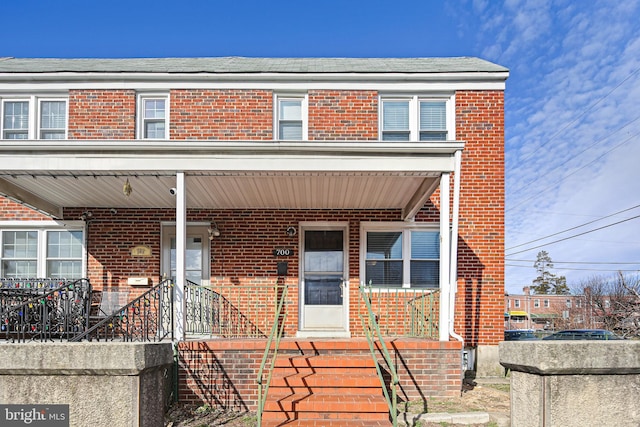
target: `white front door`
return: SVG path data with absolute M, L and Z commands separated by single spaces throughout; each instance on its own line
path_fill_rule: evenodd
M 347 225 L 343 224 L 334 225 L 324 224 L 302 226 L 301 248 L 300 300 L 301 310 L 299 336 L 348 337 L 348 277 Z
M 210 276 L 209 241 L 206 227 L 198 226 L 187 226 L 187 232 L 185 262 L 185 270 L 186 279 L 196 284 L 205 286 L 209 285 Z M 163 277 L 175 280 L 176 274 L 176 232 L 174 226 L 164 226 L 162 236 L 162 264 L 161 269 Z

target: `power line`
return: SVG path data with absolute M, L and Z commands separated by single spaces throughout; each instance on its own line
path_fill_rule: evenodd
M 610 224 L 580 233 L 550 242 L 519 251 L 504 255 L 506 256 L 510 256 L 521 253 L 526 252 L 549 245 L 568 240 L 572 238 L 587 234 L 607 228 L 625 222 L 635 219 L 639 218 L 639 215 L 629 218 Z
M 583 262 L 573 261 L 555 261 L 555 260 L 551 262 L 555 265 L 556 264 L 587 264 L 610 265 L 640 265 L 640 262 L 595 262 L 587 261 Z M 535 263 L 537 260 L 529 260 L 511 259 L 505 258 L 505 261 L 516 262 L 526 262 Z
M 554 270 L 558 270 L 581 271 L 588 271 L 611 272 L 619 272 L 617 271 L 626 272 L 640 272 L 640 268 L 636 269 L 595 269 L 573 268 L 554 268 Z M 532 267 L 530 267 L 522 265 L 517 265 L 505 264 L 505 266 L 511 267 L 530 268 Z
M 551 136 L 548 140 L 541 145 L 528 156 L 520 160 L 522 162 L 527 160 L 531 157 L 538 151 L 552 141 L 562 132 L 567 129 L 603 101 L 608 97 L 637 73 L 640 71 L 639 67 L 632 72 L 624 79 L 617 85 L 606 94 L 600 98 L 570 122 Z
M 523 200 L 519 203 L 514 206 L 511 206 L 504 211 L 509 211 L 519 206 L 532 199 L 538 197 L 542 193 L 547 190 L 553 187 L 559 183 L 563 180 L 573 175 L 591 165 L 606 155 L 619 148 L 628 142 L 633 138 L 640 134 L 640 131 L 625 140 L 619 144 L 606 151 L 599 156 L 594 159 L 590 162 L 576 169 L 572 172 L 568 174 L 563 176 L 558 180 L 552 183 L 547 187 L 533 194 L 529 197 Z
M 640 115 L 634 119 L 626 123 L 622 126 L 598 140 L 597 140 L 587 147 L 581 151 L 571 156 L 571 158 L 565 161 L 550 169 L 545 171 L 545 174 L 549 174 L 551 172 L 568 163 L 592 148 L 597 145 L 606 140 L 611 138 L 617 133 L 639 120 L 640 120 Z M 514 192 L 518 192 L 534 183 L 536 180 L 534 177 L 534 179 L 521 186 L 515 190 L 511 190 Z
M 638 208 L 640 204 L 634 206 L 599 218 L 565 230 L 557 232 L 547 236 L 543 237 L 511 247 L 504 250 L 507 251 L 523 246 L 561 234 L 571 231 L 610 217 Z

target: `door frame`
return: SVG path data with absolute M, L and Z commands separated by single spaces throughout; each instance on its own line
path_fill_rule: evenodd
M 199 235 L 202 239 L 203 258 L 202 263 L 202 286 L 209 286 L 211 275 L 211 243 L 209 239 L 208 230 L 210 223 L 206 222 L 186 222 L 186 235 Z M 164 275 L 170 272 L 170 237 L 176 237 L 176 222 L 161 222 L 160 245 L 160 273 L 162 279 Z
M 300 338 L 313 337 L 340 338 L 351 338 L 349 319 L 350 286 L 349 273 L 349 221 L 310 221 L 299 223 L 299 234 L 298 281 L 298 329 L 296 336 Z M 339 329 L 312 329 L 314 330 L 303 329 L 305 312 L 304 307 L 304 254 L 305 256 L 304 237 L 306 231 L 325 231 L 333 231 L 339 230 L 343 232 L 343 269 L 345 288 L 343 294 L 343 299 L 342 303 L 343 311 L 342 320 L 343 328 Z

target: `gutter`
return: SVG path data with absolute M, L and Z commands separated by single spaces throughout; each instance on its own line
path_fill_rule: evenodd
M 454 153 L 454 177 L 455 175 L 453 194 L 453 203 L 452 222 L 451 237 L 450 274 L 449 281 L 450 279 L 449 317 L 449 332 L 450 336 L 462 343 L 464 348 L 464 338 L 454 331 L 454 320 L 455 304 L 457 289 L 457 263 L 458 241 L 459 216 L 461 169 L 461 156 L 462 152 L 459 150 Z

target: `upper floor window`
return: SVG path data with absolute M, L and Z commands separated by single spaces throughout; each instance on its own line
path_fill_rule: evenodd
M 32 97 L 17 99 L 3 98 L 1 108 L 2 112 L 0 126 L 2 130 L 1 139 L 65 139 L 67 128 L 67 100 Z
M 373 286 L 431 288 L 439 288 L 440 248 L 440 233 L 431 227 L 405 229 L 401 228 L 392 229 L 392 228 L 383 229 L 371 226 L 365 227 L 364 231 L 365 283 Z
M 381 97 L 381 116 L 380 121 L 381 137 L 382 141 L 444 141 L 454 139 L 453 132 L 453 114 L 451 110 L 453 103 L 450 98 L 431 98 L 415 96 L 405 97 Z
M 0 232 L 0 278 L 35 278 L 39 277 L 77 279 L 81 278 L 83 274 L 83 230 L 29 229 L 12 230 L 8 229 Z
M 278 96 L 276 101 L 277 107 L 276 120 L 277 124 L 276 126 L 277 132 L 276 139 L 281 140 L 302 140 L 306 139 L 307 129 L 306 115 L 307 107 L 306 96 Z
M 540 306 L 540 300 L 538 299 L 534 299 L 534 308 L 539 308 Z
M 567 308 L 571 308 L 572 306 L 572 300 L 570 299 L 566 299 L 565 303 Z
M 550 300 L 548 299 L 546 299 L 543 301 L 544 305 L 545 308 L 549 308 L 550 306 Z
M 167 131 L 169 127 L 168 122 L 169 117 L 168 110 L 168 97 L 165 95 L 140 95 L 139 100 L 139 110 L 138 114 L 139 120 L 139 139 L 167 139 L 168 135 Z
M 517 299 L 515 300 L 514 301 L 514 307 L 516 308 L 520 308 L 520 301 L 521 300 Z

